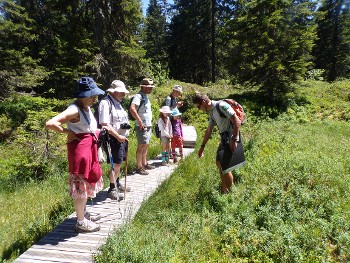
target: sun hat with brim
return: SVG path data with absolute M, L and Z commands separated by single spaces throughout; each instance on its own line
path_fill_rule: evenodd
M 150 87 L 154 88 L 154 83 L 152 79 L 148 78 L 145 78 L 141 81 L 140 86 L 143 87 Z
M 182 86 L 180 85 L 174 85 L 173 90 L 178 91 L 181 93 L 182 93 Z
M 78 87 L 78 91 L 75 92 L 75 98 L 83 98 L 90 97 L 98 95 L 103 95 L 105 92 L 99 88 L 93 79 L 94 78 L 88 77 L 82 77 L 77 81 Z
M 176 108 L 175 107 L 172 111 L 171 115 L 174 117 L 176 116 L 180 116 L 183 114 Z
M 171 111 L 169 106 L 162 106 L 162 108 L 160 110 L 161 113 L 167 113 L 171 114 L 173 112 Z
M 129 92 L 126 88 L 124 83 L 122 81 L 118 80 L 114 80 L 111 84 L 110 88 L 106 90 L 108 91 L 107 92 L 113 93 L 114 92 L 129 93 Z

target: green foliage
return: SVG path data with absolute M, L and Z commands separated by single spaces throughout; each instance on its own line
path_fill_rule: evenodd
M 323 79 L 324 71 L 326 70 L 320 69 L 314 69 L 310 70 L 306 72 L 306 77 L 304 77 L 308 80 L 317 80 L 322 81 Z
M 167 67 L 168 56 L 167 55 L 167 45 L 166 41 L 167 33 L 166 10 L 159 1 L 155 0 L 151 0 L 147 9 L 147 16 L 145 22 L 145 26 L 143 34 L 143 40 L 144 38 L 143 46 L 146 51 L 146 57 L 150 60 L 154 67 L 165 68 Z
M 306 71 L 310 63 L 310 54 L 313 43 L 316 36 L 312 10 L 314 3 L 307 1 L 288 2 L 279 0 L 269 1 L 253 1 L 242 3 L 242 7 L 237 9 L 234 15 L 236 19 L 229 20 L 226 33 L 230 35 L 227 44 L 229 48 L 226 59 L 229 72 L 238 78 L 241 83 L 246 81 L 260 86 L 263 95 L 272 103 L 276 105 L 280 105 L 284 103 L 284 98 L 289 92 L 293 91 L 293 87 L 292 83 L 303 78 Z
M 331 85 L 321 82 L 306 82 L 297 89 L 305 99 L 296 99 L 294 104 L 287 112 L 276 119 L 255 120 L 242 127 L 242 131 L 246 153 L 246 165 L 235 172 L 236 185 L 228 195 L 219 195 L 219 177 L 215 164 L 215 153 L 218 138 L 216 133 L 208 143 L 200 166 L 195 152 L 182 163 L 174 173 L 142 207 L 132 223 L 117 231 L 107 242 L 96 257 L 96 262 L 106 262 L 118 258 L 120 262 L 275 262 L 347 262 L 350 258 L 349 244 L 350 218 L 348 187 L 350 161 L 348 153 L 350 125 L 346 122 L 330 120 L 324 112 L 325 108 L 319 106 L 330 101 L 343 107 L 348 100 L 348 82 L 338 82 Z M 203 132 L 202 119 L 196 109 L 192 109 L 187 112 L 193 125 L 196 125 L 200 142 Z
M 298 95 L 293 97 L 289 106 L 283 114 L 276 108 L 260 104 L 259 93 L 241 91 L 245 89 L 238 85 L 233 87 L 224 82 L 203 87 L 175 81 L 169 81 L 156 87 L 150 96 L 154 118 L 158 117 L 160 105 L 175 84 L 181 84 L 185 90 L 181 98 L 186 104 L 181 110 L 186 123 L 195 125 L 200 143 L 207 124 L 207 115 L 192 106 L 191 99 L 194 90 L 201 90 L 216 99 L 233 96 L 243 104 L 249 113 L 249 120 L 242 128 L 247 164 L 235 173 L 235 186 L 229 195 L 219 194 L 220 181 L 215 162 L 215 153 L 219 136 L 216 130 L 207 145 L 202 159 L 198 160 L 196 151 L 180 164 L 174 173 L 141 208 L 134 221 L 111 237 L 96 258 L 96 262 L 108 262 L 117 259 L 121 262 L 247 262 L 347 262 L 350 257 L 349 244 L 350 217 L 348 188 L 350 177 L 348 149 L 350 128 L 348 122 L 350 114 L 349 99 L 350 95 L 349 82 L 345 80 L 332 83 L 317 81 L 306 81 L 295 87 Z M 7 127 L 11 135 L 5 136 L 0 144 L 0 202 L 5 213 L 0 213 L 1 260 L 12 260 L 70 214 L 73 209 L 68 195 L 65 135 L 44 131 L 43 126 L 46 120 L 66 108 L 69 102 L 26 96 L 13 96 L 0 103 L 0 126 Z M 135 168 L 136 142 L 135 133 L 130 133 L 129 172 Z M 153 158 L 160 154 L 160 141 L 152 137 L 148 157 Z M 102 164 L 104 175 L 108 174 L 109 164 Z
M 314 54 L 316 67 L 321 68 L 325 70 L 325 78 L 329 81 L 333 81 L 340 77 L 349 77 L 350 49 L 350 32 L 349 28 L 350 22 L 350 13 L 348 4 L 346 0 L 324 0 L 317 13 L 318 17 L 318 27 L 317 31 L 318 39 L 315 43 Z
M 0 97 L 7 97 L 13 92 L 36 92 L 38 86 L 42 85 L 44 80 L 50 75 L 47 69 L 39 65 L 40 59 L 33 56 L 30 51 L 30 44 L 34 41 L 36 41 L 36 36 L 33 29 L 34 22 L 25 11 L 25 9 L 11 0 L 4 0 L 0 5 L 1 18 L 0 29 L 0 38 L 1 54 L 2 58 L 0 64 L 0 79 L 1 93 Z
M 196 1 L 190 2 L 186 0 L 180 0 L 182 1 L 177 1 L 175 14 L 172 19 L 169 27 L 170 31 L 169 54 L 169 61 L 170 77 L 176 79 L 191 83 L 196 83 L 201 84 L 211 80 L 211 6 L 211 0 Z

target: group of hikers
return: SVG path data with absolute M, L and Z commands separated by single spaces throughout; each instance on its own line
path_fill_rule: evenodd
M 124 98 L 129 92 L 122 80 L 114 80 L 106 91 L 107 95 L 98 103 L 95 116 L 91 108 L 97 101 L 97 97 L 105 94 L 91 77 L 83 77 L 78 80 L 78 89 L 74 95 L 76 100 L 65 110 L 46 122 L 45 128 L 60 133 L 67 133 L 67 143 L 69 174 L 69 188 L 77 218 L 74 230 L 79 233 L 100 231 L 100 225 L 95 222 L 102 218 L 98 215 L 94 216 L 86 211 L 87 198 L 94 198 L 98 192 L 102 190 L 104 185 L 98 152 L 98 147 L 102 134 L 108 137 L 108 144 L 105 139 L 102 144 L 107 156 L 107 162 L 111 164 L 109 175 L 110 185 L 108 191 L 108 197 L 119 201 L 119 192 L 131 191 L 130 187 L 125 188 L 120 181 L 120 172 L 121 164 L 126 160 L 129 142 L 128 138 L 131 126 L 127 110 L 135 121 L 135 129 L 137 141 L 136 158 L 136 173 L 143 175 L 149 175 L 148 171 L 157 168 L 147 160 L 148 149 L 152 134 L 152 110 L 149 96 L 155 86 L 153 80 L 149 78 L 142 79 L 139 92 L 133 96 L 129 109 L 124 109 L 121 103 Z M 210 100 L 208 96 L 197 92 L 193 98 L 193 104 L 200 110 L 209 111 L 210 115 L 208 126 L 198 153 L 198 157 L 202 157 L 205 146 L 213 131 L 214 126 L 217 125 L 221 136 L 221 142 L 218 149 L 216 159 L 221 178 L 221 193 L 227 193 L 233 184 L 234 179 L 230 167 L 236 168 L 238 166 L 230 164 L 230 158 L 241 143 L 239 130 L 241 123 L 235 112 L 227 102 Z M 183 102 L 177 100 L 183 91 L 181 85 L 175 85 L 159 110 L 159 118 L 156 123 L 159 129 L 162 152 L 162 160 L 161 165 L 168 166 L 172 157 L 174 163 L 178 163 L 178 157 L 183 158 L 183 136 L 180 107 L 183 106 Z M 228 169 L 223 169 L 221 163 L 224 159 L 228 159 Z M 179 151 L 179 157 L 176 151 L 177 147 Z

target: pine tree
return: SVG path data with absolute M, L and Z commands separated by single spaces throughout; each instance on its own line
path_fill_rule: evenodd
M 319 9 L 318 14 L 318 38 L 314 52 L 315 58 L 316 68 L 325 69 L 325 76 L 327 80 L 332 81 L 339 77 L 344 77 L 349 76 L 350 46 L 349 48 L 350 38 L 349 27 L 350 23 L 349 12 L 349 4 L 345 6 L 345 0 L 325 0 Z
M 160 64 L 163 68 L 167 68 L 167 50 L 166 41 L 167 33 L 166 10 L 163 9 L 161 4 L 156 0 L 151 0 L 148 7 L 146 15 L 146 19 L 144 33 L 144 37 L 143 46 L 146 51 L 146 57 L 149 58 L 152 63 L 156 64 Z
M 294 2 L 279 0 L 254 0 L 247 2 L 243 2 L 243 6 L 238 6 L 234 13 L 234 19 L 227 23 L 229 36 L 227 43 L 229 50 L 227 54 L 226 63 L 228 69 L 231 74 L 237 77 L 240 82 L 247 81 L 260 86 L 260 90 L 270 102 L 275 104 L 284 103 L 285 96 L 292 90 L 292 83 L 303 78 L 306 71 L 311 62 L 310 52 L 315 38 L 315 27 L 313 23 L 313 1 L 292 1 Z
M 188 0 L 180 0 L 176 2 L 174 15 L 170 24 L 169 57 L 169 62 L 170 76 L 176 79 L 189 82 L 202 84 L 211 80 L 211 0 L 192 1 Z
M 42 84 L 43 80 L 48 77 L 48 73 L 43 67 L 39 66 L 39 60 L 32 57 L 28 47 L 36 40 L 36 36 L 33 30 L 33 20 L 30 19 L 24 9 L 11 0 L 4 0 L 0 5 L 0 10 L 1 14 L 0 19 L 0 49 L 1 53 L 0 68 L 0 85 L 1 89 L 0 96 L 8 96 L 12 91 L 36 94 L 38 92 L 37 87 Z

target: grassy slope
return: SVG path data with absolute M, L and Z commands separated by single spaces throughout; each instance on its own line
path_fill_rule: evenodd
M 251 261 L 303 261 L 348 261 L 349 255 L 349 161 L 346 152 L 349 142 L 349 124 L 338 120 L 349 120 L 349 82 L 337 83 L 331 85 L 321 82 L 307 82 L 300 90 L 307 98 L 304 105 L 295 105 L 277 119 L 261 121 L 250 113 L 249 120 L 243 129 L 248 164 L 238 171 L 236 185 L 231 195 L 224 196 L 218 195 L 219 179 L 213 163 L 217 140 L 211 140 L 206 149 L 205 155 L 201 162 L 206 164 L 198 168 L 198 160 L 194 153 L 183 163 L 176 172 L 142 208 L 133 224 L 113 235 L 99 261 L 162 262 L 227 262 L 245 258 Z M 66 171 L 62 172 L 65 160 L 50 177 L 41 182 L 31 182 L 8 188 L 6 184 L 0 187 L 1 212 L 0 217 L 0 260 L 12 260 L 73 211 L 68 193 Z M 4 182 L 10 183 L 16 156 L 20 151 L 9 152 L 9 148 L 0 145 L 0 166 Z M 190 110 L 183 116 L 195 125 L 201 136 L 207 117 L 196 110 Z M 154 110 L 174 83 L 170 82 L 166 88 L 156 89 Z M 230 89 L 221 86 L 209 89 L 210 97 L 223 97 Z M 150 156 L 158 154 L 159 144 L 151 143 Z M 186 91 L 192 91 L 199 87 L 184 84 Z M 134 142 L 132 137 L 130 156 L 135 155 Z M 131 169 L 135 163 L 131 156 L 129 164 Z M 337 152 L 332 151 L 328 148 L 334 144 Z M 244 105 L 252 105 L 248 99 Z M 106 172 L 108 167 L 103 165 Z
M 96 260 L 100 262 L 116 261 L 121 262 L 298 262 L 346 262 L 350 260 L 350 203 L 349 190 L 350 158 L 348 153 L 350 136 L 350 126 L 348 122 L 333 120 L 340 118 L 346 119 L 348 110 L 349 82 L 330 85 L 315 82 L 300 88 L 307 98 L 305 106 L 294 106 L 276 120 L 267 120 L 250 123 L 242 129 L 245 140 L 247 163 L 245 167 L 237 171 L 237 182 L 231 194 L 223 196 L 218 193 L 219 179 L 214 163 L 214 156 L 217 140 L 211 140 L 206 149 L 206 154 L 201 162 L 207 165 L 198 165 L 198 160 L 195 154 L 191 155 L 149 201 L 143 205 L 133 223 L 112 236 Z

